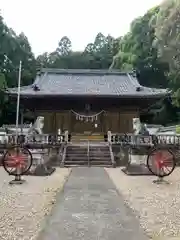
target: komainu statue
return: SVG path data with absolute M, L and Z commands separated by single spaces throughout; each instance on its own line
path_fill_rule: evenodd
M 139 164 L 138 165 L 142 163 L 145 163 L 145 160 L 147 156 L 144 154 L 137 153 L 140 151 L 138 150 L 137 152 L 138 147 L 139 149 L 139 144 L 140 144 L 142 140 L 144 142 L 141 137 L 138 137 L 138 135 L 141 135 L 145 137 L 145 136 L 149 136 L 149 132 L 146 126 L 144 126 L 146 125 L 141 123 L 139 118 L 133 118 L 133 124 L 134 136 L 135 134 L 134 139 L 135 144 L 137 147 L 137 149 L 134 149 L 132 150 L 130 158 L 131 158 L 131 163 L 135 164 Z
M 43 134 L 44 121 L 44 117 L 40 116 L 38 116 L 35 122 L 31 127 L 28 132 L 28 134 Z
M 133 125 L 134 135 L 138 135 L 149 136 L 149 132 L 146 126 L 144 125 L 146 124 L 141 123 L 139 118 L 133 118 Z
M 40 116 L 38 116 L 35 122 L 31 127 L 28 132 L 27 136 L 28 140 L 38 141 L 42 141 L 42 137 L 41 136 L 37 136 L 43 134 L 44 121 L 44 117 Z

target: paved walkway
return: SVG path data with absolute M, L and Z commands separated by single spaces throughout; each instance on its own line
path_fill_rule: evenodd
M 103 168 L 84 168 L 73 168 L 72 172 L 65 186 L 64 193 L 59 196 L 51 216 L 50 216 L 45 229 L 42 233 L 39 239 L 42 240 L 115 240 L 125 239 L 132 240 L 147 240 L 140 229 L 138 220 L 135 217 L 129 208 L 124 205 L 123 197 L 119 196 L 113 184 L 106 173 Z

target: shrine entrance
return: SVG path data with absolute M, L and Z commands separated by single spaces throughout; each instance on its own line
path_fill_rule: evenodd
M 103 121 L 104 123 L 104 114 L 103 116 L 104 111 L 101 111 L 97 113 L 87 113 L 89 114 L 82 113 L 78 113 L 72 110 L 71 109 L 72 114 L 71 116 L 72 126 L 72 130 L 71 128 L 72 133 L 88 135 L 92 135 L 101 134 L 104 132 L 103 125 L 104 127 Z

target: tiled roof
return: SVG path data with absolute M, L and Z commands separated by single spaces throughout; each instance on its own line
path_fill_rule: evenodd
M 142 87 L 139 83 L 137 79 L 132 74 L 124 73 L 118 71 L 114 71 L 106 70 L 108 71 L 96 70 L 79 70 L 75 69 L 71 70 L 67 69 L 42 69 L 36 78 L 33 85 L 29 86 L 21 87 L 21 96 L 30 96 L 34 97 L 43 96 L 58 96 L 62 95 L 69 96 L 103 96 L 130 97 L 128 96 L 137 97 L 151 97 L 162 96 L 167 93 L 167 89 L 154 89 L 146 87 Z M 8 93 L 12 95 L 17 93 L 17 88 L 8 89 Z M 33 87 L 36 86 L 36 88 Z

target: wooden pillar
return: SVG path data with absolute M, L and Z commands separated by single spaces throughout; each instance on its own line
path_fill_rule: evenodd
M 128 111 L 120 113 L 120 132 L 123 133 L 132 133 L 133 131 L 133 125 L 132 120 L 134 117 L 138 117 L 138 113 L 135 111 Z
M 109 111 L 107 111 L 105 115 L 106 116 L 105 123 L 106 132 L 109 131 L 111 131 L 111 128 L 109 118 Z
M 69 119 L 69 123 L 68 130 L 70 132 L 72 132 L 72 114 L 70 110 L 69 111 L 68 115 Z
M 56 134 L 57 132 L 56 119 L 56 112 L 53 112 L 52 116 L 53 114 L 52 119 L 52 130 L 53 134 Z
M 100 117 L 101 131 L 101 133 L 105 133 L 106 132 L 105 127 L 105 112 L 103 112 Z
M 40 114 L 43 116 L 44 116 L 44 130 L 43 128 L 44 133 L 48 133 L 49 134 L 54 133 L 54 114 L 50 111 L 48 112 L 44 112 Z

